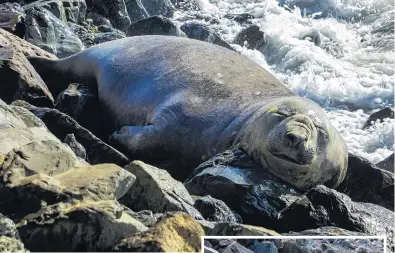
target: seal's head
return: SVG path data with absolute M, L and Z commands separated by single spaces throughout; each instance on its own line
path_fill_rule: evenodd
M 266 105 L 255 113 L 248 122 L 243 132 L 242 145 L 245 150 L 265 168 L 278 177 L 291 184 L 299 189 L 305 190 L 319 184 L 323 184 L 329 187 L 335 187 L 339 185 L 344 178 L 347 169 L 348 161 L 348 154 L 346 144 L 334 127 L 329 122 L 323 110 L 315 103 L 307 99 L 299 97 L 278 98 L 277 100 Z

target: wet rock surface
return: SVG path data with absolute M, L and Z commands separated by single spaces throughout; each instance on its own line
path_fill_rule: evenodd
M 173 36 L 186 37 L 185 33 L 173 22 L 169 19 L 165 17 L 159 16 L 153 16 L 148 18 L 137 21 L 130 26 L 126 32 L 127 36 L 131 36 L 152 35 L 160 35 Z
M 256 25 L 251 25 L 240 32 L 235 38 L 233 42 L 235 44 L 237 44 L 241 46 L 245 46 L 249 49 L 259 49 L 265 42 L 264 37 L 264 33 L 260 30 L 260 26 Z

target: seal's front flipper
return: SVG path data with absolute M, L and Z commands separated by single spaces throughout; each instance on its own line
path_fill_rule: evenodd
M 159 135 L 157 127 L 153 125 L 149 125 L 147 126 L 126 126 L 122 127 L 119 131 L 116 131 L 110 136 L 109 141 L 110 144 L 121 151 L 126 153 L 132 160 L 135 159 L 141 160 L 146 159 L 152 159 L 159 160 L 161 156 L 165 155 L 163 143 L 164 142 Z

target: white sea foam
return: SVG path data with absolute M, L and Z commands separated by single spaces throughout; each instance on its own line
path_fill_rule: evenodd
M 258 50 L 250 50 L 237 45 L 231 45 L 238 51 L 272 73 L 293 91 L 318 103 L 325 108 L 331 121 L 345 139 L 350 151 L 377 163 L 394 151 L 394 120 L 388 120 L 364 130 L 361 128 L 373 110 L 394 105 L 394 58 L 394 2 L 390 0 L 268 0 L 198 0 L 202 10 L 198 13 L 201 18 L 195 18 L 218 32 L 224 40 L 231 44 L 238 32 L 248 25 L 242 25 L 233 20 L 225 18 L 226 14 L 250 13 L 255 17 L 251 22 L 260 26 L 265 35 L 266 44 Z M 185 19 L 186 15 L 193 20 L 197 13 L 179 13 L 174 19 Z

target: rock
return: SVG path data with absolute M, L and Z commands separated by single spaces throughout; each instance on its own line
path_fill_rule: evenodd
M 66 23 L 67 21 L 65 11 L 62 0 L 49 0 L 51 1 L 45 0 L 37 0 L 23 6 L 23 10 L 28 10 L 34 8 L 38 10 L 42 10 L 46 9 L 47 10 L 51 13 L 58 19 L 62 22 Z
M 124 0 L 90 0 L 86 2 L 88 7 L 88 12 L 94 12 L 101 15 L 110 20 L 112 25 L 120 30 L 124 31 L 130 26 L 131 22 L 130 18 L 129 18 L 128 14 Z
M 140 0 L 125 0 L 125 2 L 128 14 L 131 21 L 131 22 L 135 22 L 140 20 L 148 18 L 150 16 Z
M 86 17 L 86 13 L 87 7 L 85 0 L 63 0 L 63 5 L 67 21 L 78 24 L 84 22 Z
M 269 241 L 263 241 L 259 243 L 252 249 L 251 250 L 255 253 L 278 253 L 278 250 L 276 246 L 273 242 Z
M 241 46 L 245 46 L 249 49 L 258 49 L 265 43 L 264 34 L 260 29 L 260 26 L 256 25 L 252 25 L 239 32 L 236 36 L 233 42 L 235 44 L 237 44 Z
M 101 119 L 100 110 L 100 104 L 97 96 L 97 92 L 91 88 L 84 85 L 78 84 L 70 84 L 68 88 L 59 94 L 55 102 L 55 107 L 60 111 L 70 116 L 74 119 L 80 124 L 84 127 L 88 129 L 94 134 L 100 134 L 100 128 L 99 128 Z
M 0 236 L 5 236 L 11 238 L 13 238 L 19 240 L 19 234 L 13 221 L 6 217 L 2 214 L 0 214 Z
M 237 242 L 236 240 L 222 239 L 217 240 L 213 239 L 211 239 L 210 242 L 213 246 L 213 249 L 218 252 L 225 253 L 239 252 L 240 253 L 253 253 L 253 252 Z
M 380 169 L 365 159 L 349 153 L 348 162 L 348 169 L 344 181 L 337 187 L 337 191 L 347 194 L 353 201 L 373 203 L 387 208 L 393 211 L 394 205 L 394 174 L 390 172 Z
M 326 226 L 327 227 L 322 227 L 314 229 L 310 229 L 302 231 L 297 232 L 293 232 L 283 233 L 280 235 L 287 236 L 351 236 L 368 236 L 367 234 L 360 232 L 351 231 L 344 229 L 336 227 Z
M 24 11 L 21 6 L 17 3 L 2 3 L 4 4 L 0 4 L 0 28 L 1 28 L 15 35 L 22 38 L 23 37 L 25 33 L 25 29 L 24 20 L 25 15 Z
M 234 214 L 224 202 L 211 197 L 212 196 L 205 196 L 195 200 L 195 202 L 194 207 L 201 213 L 204 218 L 205 219 L 209 221 L 220 221 L 237 222 L 237 219 Z
M 381 122 L 386 118 L 394 118 L 394 109 L 391 107 L 387 107 L 370 115 L 368 119 L 363 127 L 363 129 L 367 128 L 371 126 L 377 121 Z
M 237 212 L 245 223 L 259 226 L 274 227 L 277 223 L 277 216 L 279 212 L 301 196 L 301 192 L 297 191 L 287 184 L 282 182 L 275 178 L 267 171 L 262 168 L 243 152 L 239 150 L 232 150 L 219 154 L 198 166 L 184 184 L 190 194 L 203 196 L 208 195 L 223 201 L 233 210 Z
M 127 31 L 127 36 L 153 35 L 160 35 L 175 36 L 186 37 L 186 35 L 178 28 L 176 24 L 169 19 L 161 16 L 154 16 L 138 21 L 130 25 Z
M 252 23 L 251 22 L 251 18 L 252 19 L 256 18 L 251 14 L 247 13 L 242 13 L 240 14 L 227 14 L 223 17 L 230 19 L 231 19 L 241 24 L 247 23 L 248 24 Z
M 134 185 L 121 200 L 121 203 L 136 211 L 146 210 L 147 209 L 157 213 L 163 213 L 169 211 L 182 211 L 188 213 L 196 219 L 203 219 L 200 213 L 193 207 L 194 201 L 185 188 L 181 183 L 173 179 L 168 172 L 149 165 L 139 161 L 135 161 L 125 167 L 125 169 L 135 175 L 137 179 Z
M 117 244 L 124 238 L 129 237 L 133 234 L 147 230 L 145 226 L 122 211 L 121 206 L 115 201 L 108 201 L 92 202 L 86 201 L 73 204 L 58 204 L 46 207 L 36 213 L 28 215 L 18 225 L 18 229 L 21 237 L 27 248 L 33 251 L 70 251 L 108 251 Z
M 156 215 L 151 212 L 153 211 L 147 210 L 140 211 L 138 212 L 134 212 L 130 209 L 125 206 L 124 209 L 129 215 L 139 221 L 143 224 L 148 227 L 151 227 L 155 225 L 159 220 L 162 214 Z
M 261 227 L 254 226 L 242 224 L 226 222 L 220 222 L 215 224 L 214 228 L 206 235 L 211 236 L 279 236 L 278 232 Z
M 394 153 L 382 161 L 374 165 L 381 169 L 394 173 Z
M 29 251 L 25 249 L 23 243 L 20 241 L 14 238 L 12 238 L 5 236 L 0 236 L 0 252 L 29 252 Z
M 220 37 L 217 33 L 207 26 L 202 24 L 191 22 L 187 23 L 186 23 L 179 28 L 190 38 L 208 42 L 214 44 L 233 50 L 234 50 L 231 46 Z
M 144 8 L 150 16 L 161 15 L 167 17 L 172 17 L 174 12 L 175 12 L 175 8 L 171 2 L 170 0 L 141 0 L 142 5 L 143 3 Z
M 197 0 L 171 0 L 171 2 L 177 10 L 186 11 L 200 11 L 201 9 Z
M 344 194 L 340 193 L 321 185 L 313 188 L 306 193 L 304 197 L 297 200 L 279 213 L 278 220 L 277 231 L 281 232 L 294 231 L 299 231 L 327 226 L 334 226 L 352 231 L 361 232 L 370 235 L 381 235 L 386 234 L 389 239 L 388 246 L 393 247 L 394 229 L 393 225 L 394 217 L 394 212 L 380 206 L 368 203 L 352 202 L 350 198 Z
M 40 50 L 25 42 L 18 37 L 0 28 L 0 62 L 1 66 L 0 71 L 0 75 L 7 81 L 0 86 L 0 98 L 7 103 L 11 103 L 14 99 L 22 99 L 38 105 L 44 105 L 51 106 L 53 103 L 53 98 L 47 87 L 39 75 L 25 57 L 27 55 L 46 55 Z
M 10 107 L 14 113 L 15 112 L 18 117 L 24 122 L 25 126 L 29 128 L 32 127 L 36 127 L 49 132 L 44 122 L 39 118 L 35 116 L 35 115 L 25 108 L 18 106 L 10 106 Z
M 0 131 L 1 129 L 10 128 L 25 128 L 26 126 L 25 122 L 21 119 L 20 118 L 18 114 L 5 103 L 0 98 Z
M 77 156 L 84 160 L 86 159 L 86 151 L 84 147 L 79 143 L 78 142 L 75 137 L 74 134 L 69 134 L 65 136 L 64 143 L 66 143 L 76 155 Z
M 176 212 L 174 213 L 168 213 L 152 228 L 147 231 L 137 234 L 132 237 L 122 240 L 122 242 L 115 247 L 114 250 L 119 252 L 123 251 L 142 252 L 200 252 L 201 248 L 201 236 L 204 236 L 204 232 L 201 226 L 192 217 L 184 213 Z
M 67 25 L 54 15 L 46 8 L 33 7 L 26 10 L 26 17 L 25 21 L 26 27 L 25 39 L 29 42 L 37 46 L 62 58 L 72 55 L 84 49 L 83 43 L 73 32 L 68 25 Z
M 122 167 L 129 163 L 129 161 L 126 156 L 102 141 L 86 129 L 81 126 L 69 116 L 60 112 L 55 109 L 35 107 L 23 101 L 15 101 L 12 105 L 24 107 L 40 118 L 46 125 L 49 130 L 58 138 L 63 140 L 69 134 L 74 134 L 76 139 L 86 150 L 88 159 L 91 164 L 110 163 L 116 164 Z
M 99 44 L 102 43 L 109 41 L 125 38 L 125 34 L 118 32 L 105 32 L 103 33 L 94 33 L 92 37 L 92 41 L 93 45 Z

